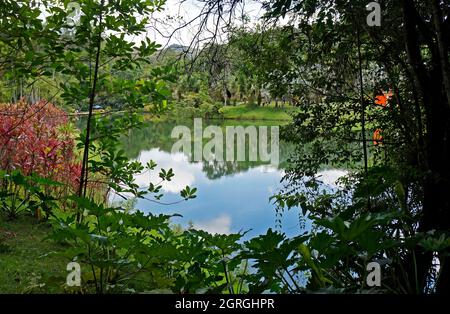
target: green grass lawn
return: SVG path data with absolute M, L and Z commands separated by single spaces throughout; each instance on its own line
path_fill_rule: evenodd
M 61 250 L 61 246 L 50 240 L 44 240 L 51 230 L 49 225 L 36 223 L 35 218 L 27 216 L 20 216 L 17 220 L 9 221 L 0 216 L 0 257 L 0 293 L 19 293 L 40 292 L 53 293 L 62 292 L 57 283 L 53 287 L 47 286 L 38 286 L 43 282 L 42 278 L 56 277 L 61 278 L 60 287 L 64 284 L 64 279 L 67 274 L 66 268 L 67 262 L 63 257 L 48 253 Z
M 269 120 L 286 121 L 290 121 L 291 118 L 288 112 L 291 108 L 287 107 L 286 108 L 270 106 L 264 107 L 251 106 L 243 105 L 239 105 L 235 106 L 229 106 L 223 107 L 219 110 L 223 115 L 225 119 L 232 119 L 255 120 Z

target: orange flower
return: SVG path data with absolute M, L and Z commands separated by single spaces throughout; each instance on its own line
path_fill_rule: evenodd
M 390 88 L 389 92 L 381 91 L 381 94 L 375 96 L 375 104 L 384 107 L 386 107 L 387 104 L 391 98 L 392 98 L 393 94 L 392 90 Z
M 379 129 L 376 129 L 373 134 L 373 144 L 376 146 L 381 144 L 384 138 L 383 137 L 381 133 L 383 131 Z

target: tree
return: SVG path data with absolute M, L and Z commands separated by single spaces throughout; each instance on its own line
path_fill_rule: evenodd
M 288 96 L 290 87 L 293 82 L 286 79 L 285 75 L 292 67 L 292 57 L 297 48 L 297 43 L 294 39 L 296 35 L 294 28 L 290 26 L 280 27 L 272 27 L 266 30 L 261 26 L 257 26 L 255 30 L 245 27 L 233 29 L 230 34 L 228 55 L 230 60 L 233 75 L 240 79 L 245 78 L 250 88 L 247 88 L 247 93 L 257 93 L 258 105 L 261 105 L 261 91 L 264 89 L 268 91 L 273 98 L 278 99 Z
M 409 205 L 408 210 L 418 222 L 409 224 L 414 234 L 434 232 L 447 233 L 450 228 L 450 201 L 447 194 L 450 189 L 449 152 L 450 112 L 448 92 L 449 74 L 448 70 L 449 52 L 448 38 L 442 35 L 450 28 L 448 16 L 450 7 L 449 1 L 438 1 L 424 2 L 411 0 L 395 1 L 382 1 L 383 18 L 381 27 L 370 28 L 366 23 L 366 1 L 298 1 L 294 3 L 276 0 L 266 3 L 271 18 L 289 16 L 298 26 L 298 40 L 304 44 L 295 63 L 297 68 L 289 71 L 292 78 L 296 75 L 300 80 L 295 95 L 301 97 L 300 107 L 304 111 L 298 115 L 295 124 L 300 135 L 299 141 L 313 141 L 320 137 L 333 137 L 342 142 L 352 136 L 352 127 L 361 127 L 360 120 L 367 114 L 367 127 L 375 129 L 378 124 L 384 131 L 384 145 L 381 149 L 388 158 L 387 163 L 377 158 L 377 149 L 372 154 L 372 163 L 396 165 L 401 180 L 407 188 L 406 196 L 407 202 L 419 198 L 419 205 Z M 408 270 L 410 283 L 419 292 L 427 291 L 429 287 L 434 253 L 417 246 L 409 250 L 401 261 Z M 314 168 L 309 166 L 340 159 L 345 151 L 332 151 L 318 145 L 315 154 L 308 159 L 297 158 L 298 165 L 291 174 L 291 179 L 295 181 L 304 175 L 314 173 Z M 450 288 L 450 266 L 445 262 L 448 249 L 437 253 L 441 264 L 436 286 L 438 292 L 448 292 Z M 376 89 L 390 87 L 394 91 L 389 110 L 373 110 L 373 103 Z M 371 181 L 370 172 L 362 175 L 361 183 Z M 378 210 L 369 202 L 362 210 Z M 359 59 L 363 62 L 360 76 L 358 63 Z M 368 188 L 366 194 L 368 199 L 373 191 Z M 363 86 L 359 85 L 358 78 L 363 78 Z M 362 92 L 362 104 L 359 100 L 360 88 Z M 366 141 L 368 135 L 364 134 L 361 141 Z M 348 151 L 347 156 L 352 156 L 352 152 Z M 362 52 L 358 58 L 358 48 Z
M 164 79 L 165 72 L 154 71 L 151 78 L 146 77 L 139 79 L 134 78 L 125 79 L 114 74 L 118 72 L 138 68 L 144 63 L 150 62 L 149 58 L 159 46 L 145 37 L 140 44 L 127 40 L 127 36 L 139 36 L 145 32 L 149 14 L 163 9 L 164 1 L 144 1 L 130 0 L 126 1 L 92 0 L 78 1 L 75 10 L 68 1 L 55 1 L 38 2 L 20 1 L 7 1 L 1 6 L 2 14 L 2 36 L 1 40 L 2 54 L 2 72 L 9 77 L 33 84 L 37 81 L 58 73 L 62 79 L 54 95 L 40 105 L 45 106 L 59 93 L 64 102 L 83 107 L 88 109 L 86 129 L 80 136 L 83 143 L 82 166 L 78 195 L 85 196 L 87 188 L 90 150 L 95 150 L 92 144 L 91 133 L 101 131 L 93 125 L 93 109 L 98 93 L 107 93 L 111 98 L 118 94 L 122 103 L 132 113 L 123 119 L 121 124 L 116 120 L 117 128 L 109 130 L 109 134 L 120 134 L 124 130 L 137 124 L 137 116 L 133 116 L 132 112 L 150 102 L 161 104 L 161 100 L 168 96 L 169 92 Z

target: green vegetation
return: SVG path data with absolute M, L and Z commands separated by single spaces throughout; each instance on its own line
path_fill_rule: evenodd
M 153 13 L 164 10 L 165 1 L 107 0 L 81 0 L 74 12 L 67 1 L 2 1 L 0 7 L 0 276 L 0 292 L 126 293 L 149 292 L 194 293 L 306 293 L 313 292 L 421 294 L 450 292 L 450 170 L 450 41 L 444 34 L 450 33 L 449 1 L 383 0 L 383 25 L 375 28 L 367 27 L 367 1 L 271 1 L 264 4 L 265 13 L 259 26 L 244 22 L 229 26 L 227 41 L 204 43 L 185 57 L 170 51 L 159 59 L 154 55 L 161 46 L 146 37 Z M 291 237 L 270 229 L 264 234 L 242 242 L 243 233 L 222 235 L 191 229 L 171 228 L 169 215 L 144 214 L 130 206 L 109 203 L 109 195 L 139 199 L 169 206 L 197 198 L 197 188 L 183 185 L 176 201 L 166 202 L 162 184 L 171 184 L 175 174 L 172 168 L 157 170 L 154 160 L 144 164 L 129 158 L 121 144 L 122 137 L 143 126 L 145 110 L 159 117 L 264 120 L 286 125 L 282 129 L 282 138 L 295 145 L 283 179 L 283 187 L 271 199 L 278 218 L 288 210 L 296 210 L 313 225 L 310 231 Z M 323 165 L 353 165 L 337 189 L 324 190 L 317 175 Z M 209 13 L 199 17 L 209 26 L 207 15 L 229 13 L 232 20 L 236 2 L 220 4 L 213 0 L 205 2 Z M 82 268 L 82 287 L 70 287 L 65 280 L 67 262 L 78 262 Z M 382 282 L 374 287 L 367 282 L 368 265 L 374 261 L 383 269 Z M 73 131 L 66 112 L 86 112 L 78 133 Z M 136 182 L 137 175 L 154 174 L 157 179 L 143 186 Z M 227 167 L 210 171 L 212 177 L 227 173 Z M 276 22 L 288 15 L 292 22 L 281 25 Z M 143 38 L 140 44 L 127 38 Z
M 51 287 L 45 286 L 45 282 L 50 280 L 53 277 L 60 277 L 67 274 L 65 270 L 67 263 L 63 257 L 51 253 L 62 251 L 63 246 L 47 239 L 51 231 L 51 226 L 41 223 L 37 223 L 35 218 L 29 215 L 21 215 L 17 220 L 8 220 L 3 216 L 0 217 L 0 270 L 0 289 L 1 293 L 29 293 L 33 292 L 44 293 L 55 293 L 62 292 L 61 287 Z
M 263 107 L 259 107 L 243 105 L 236 105 L 238 106 L 233 106 L 221 107 L 220 111 L 225 119 L 257 120 L 288 121 L 290 121 L 291 117 L 287 112 L 288 112 L 290 108 L 277 107 L 271 106 Z

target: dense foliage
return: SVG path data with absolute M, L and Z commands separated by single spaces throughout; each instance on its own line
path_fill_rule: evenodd
M 403 244 L 389 248 L 389 239 L 372 239 L 377 245 L 375 257 L 388 260 L 386 267 L 397 274 L 394 283 L 386 284 L 386 288 L 397 292 L 420 293 L 434 291 L 444 292 L 449 290 L 448 248 L 447 244 L 450 227 L 448 192 L 450 185 L 448 163 L 450 115 L 449 104 L 448 39 L 443 35 L 448 28 L 449 1 L 433 1 L 427 2 L 405 0 L 401 1 L 380 1 L 382 22 L 380 27 L 368 27 L 366 1 L 270 1 L 266 3 L 268 19 L 288 16 L 292 26 L 285 28 L 298 48 L 290 57 L 293 66 L 287 71 L 281 72 L 275 82 L 290 82 L 294 94 L 301 97 L 298 105 L 300 112 L 294 119 L 293 127 L 287 129 L 286 136 L 298 144 L 298 153 L 292 158 L 293 166 L 286 176 L 287 184 L 283 200 L 291 206 L 297 204 L 306 212 L 321 219 L 342 220 L 347 227 L 358 221 L 367 214 L 400 215 L 384 228 L 380 225 L 374 229 Z M 344 164 L 352 161 L 359 164 L 345 183 L 347 195 L 323 196 L 313 180 L 304 180 L 315 175 L 320 164 Z M 422 237 L 429 237 L 438 242 L 442 239 L 442 245 L 423 247 Z M 341 267 L 353 271 L 352 261 L 344 260 L 332 268 L 335 272 Z M 358 249 L 358 256 L 371 256 L 370 251 L 365 247 Z M 325 144 L 329 140 L 341 143 L 339 148 Z M 345 229 L 333 229 L 333 234 L 342 235 Z M 357 151 L 350 142 L 361 143 Z
M 69 7 L 69 1 L 0 1 L 0 72 L 2 76 L 0 119 L 1 212 L 13 220 L 21 212 L 31 212 L 39 219 L 46 218 L 52 227 L 50 238 L 61 244 L 61 252 L 54 253 L 81 264 L 84 270 L 82 288 L 69 288 L 58 278 L 44 278 L 40 290 L 56 283 L 65 292 L 100 293 L 163 292 L 186 293 L 216 292 L 221 293 L 290 293 L 325 292 L 444 293 L 450 291 L 450 237 L 449 169 L 450 97 L 449 42 L 445 34 L 450 31 L 450 3 L 446 1 L 380 1 L 383 12 L 382 27 L 369 28 L 366 22 L 366 1 L 286 1 L 282 0 L 262 1 L 267 11 L 263 21 L 272 22 L 284 17 L 289 21 L 280 27 L 270 23 L 255 27 L 232 27 L 227 43 L 205 45 L 197 54 L 180 62 L 177 55 L 168 56 L 161 64 L 149 64 L 159 46 L 144 35 L 151 13 L 163 10 L 164 1 L 144 1 L 82 0 L 75 11 Z M 273 231 L 244 242 L 241 234 L 213 235 L 193 229 L 177 230 L 170 225 L 170 216 L 148 214 L 108 202 L 112 192 L 122 197 L 146 198 L 158 203 L 163 201 L 162 183 L 171 181 L 175 173 L 170 169 L 159 171 L 160 182 L 150 182 L 144 190 L 135 181 L 135 175 L 155 171 L 154 161 L 145 165 L 127 158 L 120 146 L 120 136 L 142 125 L 142 109 L 158 115 L 173 109 L 181 116 L 221 117 L 221 105 L 269 105 L 273 100 L 276 106 L 287 103 L 297 106 L 292 124 L 284 129 L 283 138 L 297 145 L 285 177 L 283 190 L 272 198 L 279 216 L 286 210 L 298 210 L 313 223 L 313 230 L 292 238 Z M 343 166 L 350 171 L 336 189 L 324 190 L 316 173 L 325 165 Z M 52 102 L 61 103 L 61 107 L 85 111 L 87 115 L 77 139 L 65 113 Z M 383 275 L 381 287 L 368 287 L 366 279 L 370 262 L 381 264 Z M 196 197 L 196 188 L 186 186 L 180 193 L 179 203 Z M 94 106 L 98 103 L 120 113 L 94 114 Z M 145 37 L 140 44 L 127 40 L 129 36 Z M 207 1 L 212 6 L 221 1 Z
M 45 186 L 45 182 L 41 182 L 48 195 L 68 195 L 77 191 L 80 173 L 80 165 L 75 155 L 74 129 L 69 125 L 67 113 L 43 100 L 34 104 L 28 104 L 24 101 L 14 104 L 2 104 L 0 108 L 1 112 L 0 119 L 1 128 L 0 135 L 1 146 L 0 153 L 2 193 L 9 198 L 2 200 L 2 206 L 9 216 L 13 217 L 30 205 L 31 192 L 22 189 L 15 183 L 29 176 L 34 176 L 53 181 L 58 181 L 62 185 Z M 38 209 L 37 213 L 39 219 L 41 214 Z

